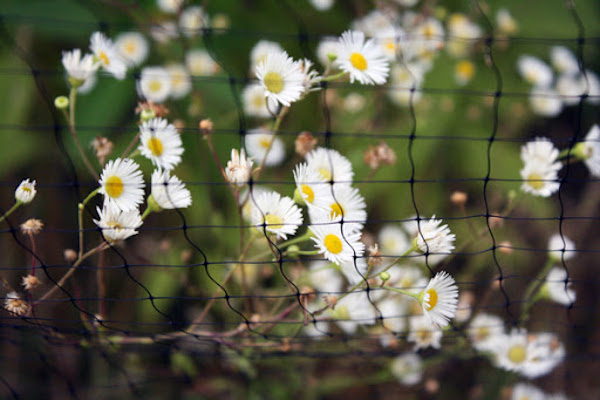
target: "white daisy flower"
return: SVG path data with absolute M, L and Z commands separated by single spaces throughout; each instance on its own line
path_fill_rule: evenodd
M 548 243 L 548 251 L 549 257 L 557 261 L 566 260 L 572 259 L 576 254 L 575 252 L 576 248 L 574 243 L 572 240 L 565 236 L 557 233 L 551 236 Z
M 521 188 L 524 192 L 529 193 L 535 196 L 548 197 L 560 189 L 560 184 L 558 181 L 558 171 L 554 164 L 549 164 L 548 162 L 534 161 L 526 163 L 522 170 L 520 172 L 523 182 Z
M 363 17 L 357 20 L 352 23 L 352 29 L 356 31 L 361 31 L 367 36 L 376 36 L 377 32 L 380 32 L 388 29 L 393 26 L 389 15 L 377 9 L 373 10 Z
M 98 206 L 97 209 L 99 220 L 94 220 L 94 222 L 102 231 L 103 237 L 110 243 L 121 241 L 139 233 L 137 230 L 142 224 L 142 219 L 137 208 L 129 211 L 122 211 L 114 207 L 105 204 L 102 210 Z
M 469 19 L 467 16 L 461 13 L 454 13 L 448 18 L 448 22 L 447 24 L 449 37 L 446 46 L 446 51 L 451 55 L 455 57 L 463 57 L 467 56 L 469 51 L 472 47 L 476 39 L 482 38 L 482 32 L 480 27 Z
M 35 187 L 37 185 L 35 180 L 31 181 L 27 178 L 21 182 L 15 191 L 15 199 L 19 202 L 25 204 L 29 203 L 35 198 L 37 191 Z
M 533 86 L 529 95 L 529 103 L 534 113 L 541 116 L 548 117 L 554 117 L 560 114 L 563 108 L 563 101 L 560 95 L 553 88 L 542 88 Z
M 297 192 L 309 207 L 314 206 L 319 203 L 320 199 L 325 199 L 332 194 L 331 193 L 330 184 L 325 182 L 321 175 L 317 171 L 309 167 L 307 163 L 302 163 L 295 166 L 293 173 L 296 186 Z
M 351 84 L 356 80 L 363 84 L 385 84 L 389 71 L 388 62 L 381 49 L 372 39 L 365 41 L 365 37 L 363 33 L 359 31 L 346 31 L 340 36 L 336 62 L 342 71 L 349 73 Z
M 149 51 L 149 46 L 145 36 L 138 32 L 124 32 L 119 34 L 115 40 L 115 45 L 120 55 L 130 67 L 141 65 L 147 58 Z
M 492 352 L 496 343 L 495 337 L 504 335 L 504 321 L 499 317 L 491 314 L 483 313 L 478 313 L 471 321 L 467 329 L 467 332 L 474 348 L 479 351 L 484 352 Z
M 341 292 L 343 288 L 344 282 L 341 276 L 328 260 L 318 260 L 316 261 L 312 261 L 309 265 L 309 279 L 312 286 L 318 291 L 320 295 L 333 294 L 337 294 Z
M 245 151 L 243 147 L 239 153 L 237 149 L 232 149 L 231 154 L 231 160 L 226 164 L 225 173 L 230 183 L 239 186 L 247 184 L 251 176 L 252 170 L 253 162 L 250 158 L 246 158 Z
M 101 187 L 99 193 L 104 194 L 104 207 L 113 206 L 123 211 L 129 211 L 137 208 L 144 200 L 144 184 L 143 177 L 138 165 L 133 160 L 117 158 L 116 160 L 110 160 L 105 166 L 101 174 L 99 182 Z
M 524 80 L 534 86 L 542 88 L 548 88 L 552 83 L 553 77 L 553 73 L 550 67 L 540 59 L 529 55 L 521 55 L 517 61 L 517 66 L 519 73 Z
M 596 177 L 600 177 L 600 126 L 594 124 L 586 136 L 583 142 L 582 142 L 576 146 L 581 147 L 581 152 L 583 160 L 590 172 L 590 174 Z
M 96 32 L 92 34 L 90 48 L 102 67 L 104 69 L 113 75 L 118 79 L 124 79 L 127 71 L 127 66 L 125 62 L 121 57 L 114 43 L 101 32 Z
M 323 66 L 327 66 L 331 64 L 330 55 L 337 56 L 339 45 L 338 38 L 334 37 L 324 37 L 319 43 L 316 50 L 316 54 L 319 61 Z
M 317 171 L 325 181 L 343 184 L 351 184 L 354 173 L 352 169 L 352 165 L 348 159 L 335 150 L 319 147 L 307 154 L 305 158 L 309 168 Z
M 441 22 L 437 18 L 430 17 L 418 23 L 406 36 L 406 39 L 403 45 L 402 52 L 404 58 L 409 61 L 424 60 L 432 60 L 435 55 L 444 47 L 444 41 L 445 31 Z
M 572 288 L 572 282 L 567 280 L 567 271 L 561 267 L 554 267 L 549 272 L 541 289 L 541 291 L 546 297 L 555 302 L 567 306 L 569 306 L 576 301 L 576 293 Z
M 577 75 L 561 74 L 556 82 L 555 90 L 561 97 L 563 103 L 570 106 L 578 104 L 581 100 L 581 96 L 585 94 L 586 90 L 586 81 Z
M 209 22 L 208 15 L 204 11 L 202 7 L 198 6 L 190 6 L 183 10 L 180 15 L 179 20 L 179 29 L 184 35 L 189 37 L 200 34 L 202 29 L 209 26 Z
M 273 191 L 253 196 L 249 201 L 253 201 L 256 204 L 252 211 L 252 222 L 262 232 L 263 228 L 286 241 L 288 235 L 294 235 L 298 227 L 302 225 L 303 221 L 302 213 L 299 207 L 295 205 L 292 199 L 286 196 L 282 196 L 278 193 Z
M 494 338 L 496 342 L 489 348 L 494 351 L 494 364 L 498 367 L 510 371 L 520 372 L 525 368 L 531 355 L 528 348 L 530 348 L 527 336 L 527 331 L 523 329 L 513 329 L 510 334 L 499 335 Z
M 469 60 L 460 60 L 455 66 L 454 75 L 456 81 L 458 85 L 463 86 L 467 84 L 473 77 L 475 73 L 475 64 Z
M 330 220 L 318 221 L 319 225 L 312 225 L 308 227 L 315 236 L 311 237 L 319 251 L 327 259 L 334 263 L 339 265 L 344 262 L 349 262 L 354 260 L 354 256 L 359 257 L 363 255 L 365 246 L 360 240 L 361 232 L 353 230 L 350 224 L 342 224 L 334 223 Z M 316 221 L 310 221 L 316 223 Z
M 373 38 L 380 48 L 383 54 L 390 62 L 396 60 L 399 52 L 400 47 L 404 37 L 404 32 L 398 27 L 390 26 L 382 30 L 375 32 Z
M 170 84 L 170 89 L 169 96 L 174 99 L 180 99 L 184 97 L 189 94 L 192 88 L 192 83 L 191 78 L 188 73 L 186 67 L 181 64 L 169 64 L 165 68 L 169 75 L 171 83 Z
M 249 156 L 260 165 L 264 158 L 264 166 L 276 166 L 282 163 L 285 158 L 285 146 L 282 140 L 265 129 L 260 128 L 250 130 L 245 137 L 245 146 Z
M 184 0 L 157 0 L 157 4 L 160 10 L 166 13 L 174 14 L 178 12 L 184 2 Z
M 169 96 L 171 89 L 171 77 L 169 73 L 165 68 L 159 67 L 146 67 L 141 70 L 141 75 L 138 87 L 138 93 L 146 99 L 156 103 L 163 103 Z
M 514 18 L 506 8 L 502 8 L 498 10 L 496 16 L 495 21 L 499 31 L 503 34 L 508 35 L 512 35 L 518 31 L 518 24 Z
M 180 135 L 174 125 L 168 123 L 167 119 L 158 118 L 154 118 L 143 123 L 140 127 L 140 139 L 141 143 L 139 149 L 143 156 L 151 160 L 154 166 L 167 170 L 172 170 L 181 160 L 181 156 L 184 151 Z
M 518 383 L 512 387 L 511 400 L 547 400 L 546 394 L 541 390 L 535 386 L 527 383 Z
M 409 317 L 409 334 L 406 341 L 415 343 L 414 351 L 424 348 L 432 347 L 438 349 L 441 347 L 441 340 L 444 332 L 439 328 L 431 324 L 429 319 L 421 315 L 417 316 Z
M 401 384 L 409 386 L 415 385 L 422 380 L 424 368 L 423 362 L 420 356 L 415 353 L 406 353 L 395 358 L 390 365 L 390 369 L 393 375 L 398 379 Z
M 331 316 L 346 334 L 354 334 L 360 325 L 375 325 L 378 314 L 377 311 L 373 305 L 366 292 L 362 291 L 358 292 L 353 292 L 338 301 L 334 310 L 329 311 Z
M 405 107 L 411 103 L 416 104 L 422 99 L 422 92 L 420 89 L 423 82 L 426 70 L 421 63 L 411 63 L 409 64 L 396 64 L 392 65 L 390 76 L 390 85 L 388 86 L 387 95 L 393 103 L 399 106 Z
M 455 239 L 455 234 L 452 234 L 448 226 L 444 224 L 440 226 L 443 220 L 436 220 L 434 215 L 429 221 L 419 220 L 418 225 L 419 227 L 416 236 L 416 244 L 419 251 L 425 254 L 439 255 L 444 254 L 450 254 L 455 247 L 453 243 Z
M 520 155 L 523 163 L 546 162 L 553 165 L 554 169 L 560 169 L 561 167 L 560 163 L 556 162 L 559 155 L 559 150 L 555 147 L 550 139 L 543 137 L 536 137 L 535 140 L 527 142 L 526 144 L 521 147 L 521 153 Z
M 567 48 L 563 46 L 553 46 L 550 51 L 551 62 L 553 67 L 561 74 L 572 75 L 579 73 L 579 64 L 577 59 L 571 51 Z
M 242 93 L 242 99 L 245 112 L 248 116 L 260 118 L 270 118 L 271 114 L 267 106 L 267 102 L 265 94 L 265 90 L 262 85 L 254 83 L 245 87 Z M 275 112 L 277 110 L 271 110 Z
M 311 5 L 317 10 L 320 11 L 326 11 L 332 8 L 333 5 L 335 0 L 310 0 Z
M 343 103 L 343 109 L 347 112 L 353 114 L 357 114 L 362 111 L 365 107 L 367 103 L 366 97 L 359 93 L 353 92 L 345 96 Z
M 4 304 L 4 308 L 9 311 L 17 315 L 21 316 L 26 314 L 28 310 L 28 305 L 27 301 L 22 299 L 17 292 L 13 291 L 6 294 Z
M 187 52 L 185 56 L 185 64 L 188 69 L 190 74 L 194 76 L 210 76 L 214 75 L 218 72 L 220 68 L 218 64 L 210 55 L 206 50 L 202 49 L 195 49 Z
M 547 332 L 543 332 L 530 335 L 528 339 L 530 344 L 529 349 L 530 356 L 526 367 L 521 370 L 520 374 L 530 379 L 534 379 L 548 374 L 557 366 L 563 362 L 565 357 L 566 352 L 564 346 L 555 334 Z
M 382 322 L 385 328 L 395 334 L 406 331 L 406 318 L 407 312 L 405 303 L 401 301 L 399 296 L 390 296 L 377 303 L 377 307 L 381 313 L 383 320 Z
M 189 191 L 177 176 L 170 176 L 169 171 L 158 169 L 152 173 L 151 182 L 151 196 L 161 209 L 176 209 L 189 207 L 192 203 L 191 195 Z
M 265 91 L 266 98 L 272 101 L 275 101 L 285 106 L 289 106 L 293 102 L 299 100 L 305 89 L 304 84 L 305 75 L 303 74 L 300 63 L 296 62 L 284 51 L 276 53 L 268 53 L 264 60 L 260 62 L 256 67 L 256 76 Z
M 265 40 L 261 40 L 255 44 L 250 53 L 250 68 L 252 73 L 255 73 L 255 69 L 260 63 L 264 62 L 268 54 L 282 53 L 284 51 L 280 44 L 276 42 Z
M 325 196 L 321 196 L 315 197 L 314 208 L 308 208 L 311 215 L 311 222 L 313 219 L 313 215 L 319 213 L 326 213 L 325 218 L 314 217 L 315 220 L 323 219 L 329 217 L 333 221 L 339 221 L 343 220 L 345 224 L 351 225 L 354 230 L 361 230 L 367 219 L 366 204 L 358 189 L 354 188 L 349 185 L 338 185 L 328 186 L 320 185 L 327 188 Z
M 381 229 L 378 236 L 378 243 L 380 247 L 382 255 L 391 256 L 399 256 L 408 250 L 411 246 L 411 242 L 405 232 L 400 228 L 394 225 L 388 224 Z
M 62 63 L 70 79 L 75 81 L 76 85 L 81 85 L 95 75 L 99 65 L 91 54 L 87 54 L 81 58 L 81 53 L 80 49 L 75 49 L 68 52 L 63 52 Z
M 429 282 L 427 286 L 421 293 L 419 297 L 423 310 L 424 314 L 431 322 L 434 326 L 443 327 L 448 325 L 450 319 L 455 317 L 458 301 L 458 288 L 453 278 L 447 272 L 443 271 L 436 274 Z

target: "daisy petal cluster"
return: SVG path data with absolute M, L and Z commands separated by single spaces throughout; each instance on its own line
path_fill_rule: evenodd
M 104 194 L 104 206 L 117 208 L 122 211 L 130 211 L 135 209 L 143 202 L 144 194 L 144 183 L 142 175 L 138 165 L 133 160 L 117 158 L 116 160 L 110 160 L 105 166 L 101 174 L 99 182 L 100 186 L 99 193 Z
M 339 40 L 336 63 L 342 71 L 349 73 L 351 83 L 357 81 L 363 84 L 373 85 L 378 84 L 385 84 L 389 71 L 389 67 L 387 59 L 381 50 L 372 39 L 366 40 L 363 32 L 357 31 L 345 31 L 341 36 Z
M 140 137 L 141 145 L 138 147 L 142 155 L 151 160 L 152 164 L 160 168 L 167 170 L 172 170 L 181 160 L 181 156 L 184 151 L 180 135 L 176 128 L 165 119 L 159 118 L 155 118 L 144 122 L 140 127 Z
M 453 278 L 447 272 L 443 271 L 438 273 L 431 279 L 426 287 L 421 293 L 419 297 L 423 310 L 424 315 L 429 319 L 434 326 L 441 327 L 448 325 L 450 319 L 455 317 L 458 301 L 458 288 Z
M 523 180 L 521 188 L 524 192 L 543 197 L 548 197 L 558 190 L 560 186 L 558 182 L 558 171 L 562 168 L 562 164 L 557 160 L 559 153 L 550 140 L 546 138 L 536 138 L 535 141 L 529 142 L 521 148 L 521 159 L 525 163 L 520 173 Z
M 146 99 L 155 103 L 162 103 L 169 97 L 171 90 L 171 84 L 172 80 L 168 71 L 162 67 L 155 66 L 153 67 L 146 67 L 142 69 L 140 79 L 138 83 L 138 91 L 139 95 Z
M 260 229 L 261 225 L 268 232 L 272 233 L 285 240 L 288 235 L 294 235 L 298 227 L 303 224 L 302 211 L 296 206 L 291 198 L 283 196 L 276 192 L 272 191 L 259 194 L 248 201 L 254 202 L 255 206 L 252 211 L 252 222 Z
M 119 80 L 124 79 L 127 71 L 127 67 L 126 63 L 119 53 L 119 51 L 115 44 L 101 32 L 96 32 L 92 34 L 90 41 L 90 48 L 95 57 L 96 61 L 100 64 L 101 68 L 112 74 L 114 76 Z
M 6 295 L 4 303 L 4 308 L 9 311 L 19 316 L 25 315 L 29 309 L 27 301 L 21 298 L 17 292 L 11 291 Z
M 575 252 L 576 248 L 574 242 L 566 236 L 557 233 L 551 236 L 548 242 L 548 247 L 549 257 L 557 261 L 566 260 L 572 259 L 576 254 Z
M 452 234 L 447 224 L 441 225 L 443 220 L 437 220 L 434 215 L 429 221 L 425 222 L 418 221 L 418 226 L 416 234 L 416 245 L 419 251 L 427 255 L 431 254 L 436 255 L 450 254 L 455 247 L 454 246 L 455 234 Z
M 85 82 L 94 78 L 99 65 L 94 59 L 94 55 L 87 54 L 82 57 L 80 49 L 75 49 L 67 52 L 63 52 L 62 63 L 68 75 L 71 86 L 82 86 Z
M 226 164 L 225 173 L 229 182 L 235 185 L 240 186 L 247 184 L 251 176 L 253 162 L 251 158 L 247 158 L 243 148 L 239 153 L 237 149 L 232 149 L 231 154 L 231 160 Z
M 336 150 L 319 147 L 306 155 L 306 160 L 308 167 L 318 172 L 323 180 L 327 182 L 346 184 L 351 184 L 353 179 L 354 173 L 350 161 Z
M 256 161 L 259 165 L 263 163 L 264 159 L 264 166 L 276 166 L 282 163 L 285 158 L 285 145 L 281 139 L 266 129 L 259 128 L 250 130 L 245 137 L 245 146 L 249 156 Z
M 330 219 L 316 224 L 313 220 L 313 225 L 308 226 L 314 237 L 310 238 L 314 241 L 315 246 L 324 257 L 334 263 L 339 265 L 344 262 L 352 262 L 357 257 L 361 257 L 364 253 L 365 245 L 360 240 L 361 232 L 354 230 L 351 224 L 340 224 Z
M 124 240 L 139 233 L 137 230 L 142 224 L 142 220 L 137 208 L 127 211 L 123 211 L 113 206 L 105 205 L 102 209 L 98 208 L 96 209 L 100 220 L 93 220 L 101 230 L 106 241 L 113 243 Z
M 176 209 L 189 207 L 192 203 L 191 195 L 189 190 L 185 186 L 178 177 L 170 175 L 170 171 L 158 169 L 153 172 L 151 179 L 151 199 L 160 207 L 160 209 Z
M 300 99 L 301 95 L 305 92 L 305 74 L 303 73 L 301 64 L 295 61 L 284 51 L 278 52 L 268 53 L 264 59 L 256 67 L 255 73 L 258 80 L 265 91 L 265 97 L 269 100 L 287 106 Z
M 115 46 L 120 56 L 121 56 L 128 66 L 132 67 L 141 65 L 148 57 L 149 47 L 147 40 L 140 32 L 123 32 L 116 37 L 115 42 Z

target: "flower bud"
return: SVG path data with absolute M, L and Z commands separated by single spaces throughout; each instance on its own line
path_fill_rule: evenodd
M 54 104 L 57 109 L 62 110 L 66 110 L 69 106 L 69 101 L 68 97 L 64 96 L 59 96 L 55 98 Z

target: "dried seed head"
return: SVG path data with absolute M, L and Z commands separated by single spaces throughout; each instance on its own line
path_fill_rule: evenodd
M 150 118 L 159 117 L 164 117 L 169 114 L 169 110 L 164 105 L 160 104 L 156 104 L 151 101 L 145 101 L 143 102 L 138 102 L 138 106 L 135 110 L 136 114 L 145 115 Z
M 370 168 L 374 170 L 378 169 L 382 165 L 391 165 L 395 164 L 397 159 L 394 151 L 384 142 L 380 142 L 377 146 L 371 146 L 364 152 L 363 160 Z
M 17 315 L 21 316 L 26 314 L 28 310 L 28 305 L 26 301 L 21 299 L 19 295 L 13 291 L 6 295 L 4 306 L 5 309 Z
M 26 290 L 30 291 L 34 289 L 41 284 L 40 280 L 36 277 L 30 274 L 29 275 L 22 277 L 22 284 Z
M 185 128 L 185 123 L 184 121 L 180 119 L 177 119 L 173 121 L 173 124 L 179 133 L 181 134 Z
M 381 252 L 380 251 L 377 243 L 374 244 L 368 248 L 369 253 L 369 257 L 368 262 L 369 266 L 373 267 L 381 265 L 383 261 L 381 256 Z
M 35 235 L 40 233 L 44 225 L 41 220 L 35 219 L 30 219 L 20 225 L 21 229 L 21 232 L 26 235 Z
M 214 131 L 214 126 L 213 122 L 209 119 L 202 119 L 199 124 L 199 128 L 204 136 L 206 136 L 211 135 Z
M 107 157 L 112 153 L 114 147 L 113 142 L 103 136 L 99 135 L 92 142 L 92 146 L 94 149 L 97 158 L 100 164 L 104 165 Z
M 336 296 L 330 295 L 326 296 L 323 297 L 323 298 L 326 305 L 333 310 L 334 310 L 338 300 Z
M 504 218 L 494 215 L 492 215 L 488 217 L 488 222 L 491 229 L 500 228 L 504 227 Z
M 295 141 L 295 152 L 299 155 L 303 157 L 315 148 L 317 144 L 317 139 L 313 137 L 311 133 L 306 131 L 299 134 Z

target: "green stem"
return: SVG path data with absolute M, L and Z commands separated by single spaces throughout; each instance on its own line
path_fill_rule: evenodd
M 88 203 L 99 193 L 100 187 L 90 193 L 83 201 L 83 202 L 78 205 L 78 217 L 79 239 L 79 247 L 78 258 L 81 258 L 83 254 L 84 244 L 83 218 L 83 211 Z
M 141 217 L 142 220 L 146 220 L 145 219 L 149 214 L 153 212 L 153 210 L 148 205 L 145 210 Z
M 91 174 L 95 179 L 99 179 L 99 177 L 91 163 L 87 157 L 79 140 L 75 127 L 75 108 L 77 91 L 76 87 L 72 87 L 70 91 L 69 98 L 69 129 L 77 148 L 84 163 Z
M 17 202 L 5 213 L 0 217 L 0 222 L 4 221 L 4 220 L 12 214 L 12 213 L 23 203 L 19 201 L 15 201 Z
M 305 255 L 317 255 L 321 252 L 319 250 L 309 251 L 305 251 L 299 250 L 297 251 L 296 251 L 292 254 Z
M 344 71 L 342 71 L 336 74 L 324 77 L 321 78 L 321 81 L 332 81 L 342 77 L 348 74 L 348 72 Z
M 281 249 L 282 249 L 289 246 L 294 244 L 303 243 L 309 241 L 312 236 L 312 232 L 310 230 L 306 230 L 308 231 L 304 234 L 288 241 L 282 243 L 277 246 Z
M 418 294 L 412 293 L 398 288 L 387 286 L 383 286 L 382 289 L 383 289 L 399 293 L 409 296 L 417 300 L 418 301 L 420 301 L 420 293 Z
M 529 313 L 531 308 L 535 303 L 539 299 L 537 295 L 540 289 L 544 282 L 543 281 L 551 268 L 554 264 L 556 260 L 551 257 L 549 257 L 545 265 L 542 269 L 537 275 L 534 280 L 532 280 L 527 288 L 523 297 L 523 303 L 521 315 L 521 324 L 525 324 L 529 317 Z

